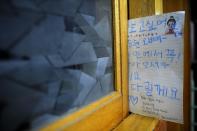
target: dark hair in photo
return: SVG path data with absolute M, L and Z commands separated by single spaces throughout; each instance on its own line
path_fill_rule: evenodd
M 170 16 L 170 18 L 167 22 L 167 26 L 169 22 L 174 22 L 175 25 L 176 23 L 176 21 L 173 16 Z

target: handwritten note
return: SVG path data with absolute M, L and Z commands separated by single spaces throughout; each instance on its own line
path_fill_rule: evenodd
M 183 39 L 184 13 L 183 11 L 178 11 L 180 12 L 169 13 L 161 15 L 132 19 L 128 21 L 129 28 L 128 31 L 129 72 L 129 106 L 131 112 L 147 116 L 156 117 L 161 119 L 178 123 L 183 123 L 183 53 Z

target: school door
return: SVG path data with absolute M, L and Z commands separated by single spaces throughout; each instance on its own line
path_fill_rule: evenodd
M 41 130 L 45 131 L 52 130 L 59 130 L 82 131 L 110 130 L 125 131 L 129 130 L 142 131 L 146 130 L 169 131 L 189 131 L 189 125 L 190 121 L 189 114 L 189 86 L 189 72 L 190 64 L 184 64 L 184 124 L 182 125 L 146 117 L 129 113 L 128 106 L 128 68 L 127 35 L 127 20 L 129 19 L 152 15 L 182 10 L 186 10 L 186 18 L 184 42 L 184 50 L 185 54 L 184 59 L 184 63 L 188 63 L 189 59 L 189 25 L 188 4 L 187 0 L 121 0 L 112 0 L 111 2 L 112 26 L 111 24 L 112 30 L 113 42 L 112 46 L 113 52 L 112 56 L 113 64 L 113 91 L 102 97 L 69 114 L 65 116 L 42 127 Z M 101 2 L 100 6 L 104 6 Z

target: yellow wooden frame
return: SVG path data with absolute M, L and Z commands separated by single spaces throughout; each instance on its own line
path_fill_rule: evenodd
M 158 119 L 149 117 L 142 116 L 140 115 L 133 114 L 129 116 L 115 129 L 113 130 L 116 131 L 154 131 L 152 130 L 157 131 L 165 131 L 163 130 L 156 130 L 157 122 L 158 124 Z
M 163 14 L 163 0 L 155 0 L 155 15 L 159 15 Z
M 127 0 L 112 0 L 113 19 L 114 45 L 114 66 L 115 64 L 114 70 L 115 74 L 114 78 L 116 90 L 105 97 L 100 99 L 67 116 L 63 116 L 59 119 L 40 128 L 40 130 L 46 131 L 55 130 L 65 130 L 78 131 L 78 130 L 82 131 L 95 130 L 93 131 L 100 130 L 108 130 L 112 129 L 118 125 L 128 114 L 128 69 L 127 43 Z

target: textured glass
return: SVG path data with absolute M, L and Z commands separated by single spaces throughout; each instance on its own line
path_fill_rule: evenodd
M 1 0 L 0 3 L 0 131 L 35 129 L 64 115 L 72 112 L 108 94 L 114 90 L 113 85 L 113 75 L 112 46 L 112 25 L 111 0 Z

